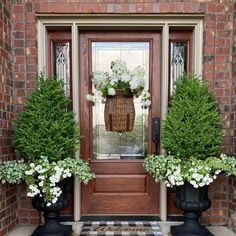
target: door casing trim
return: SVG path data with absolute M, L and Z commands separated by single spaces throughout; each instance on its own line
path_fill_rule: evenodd
M 161 97 L 161 118 L 163 119 L 166 115 L 168 104 L 168 63 L 169 58 L 168 53 L 168 48 L 169 34 L 170 29 L 193 29 L 193 58 L 192 63 L 193 73 L 201 76 L 202 72 L 203 32 L 203 23 L 204 15 L 200 14 L 147 14 L 143 15 L 137 14 L 100 14 L 96 15 L 88 14 L 37 14 L 37 30 L 38 52 L 38 71 L 47 72 L 47 51 L 46 47 L 47 37 L 47 29 L 51 27 L 57 27 L 66 26 L 71 28 L 72 38 L 72 64 L 78 66 L 74 66 L 72 73 L 73 81 L 72 95 L 73 99 L 73 109 L 75 113 L 75 119 L 79 122 L 79 92 L 77 88 L 79 87 L 79 31 L 86 28 L 88 30 L 122 30 L 126 29 L 135 30 L 162 30 L 162 52 Z M 74 220 L 79 221 L 81 217 L 81 197 L 80 183 L 75 179 L 74 186 Z M 164 183 L 160 182 L 160 218 L 163 222 L 167 220 L 167 189 Z M 76 158 L 79 158 L 79 153 L 76 153 Z

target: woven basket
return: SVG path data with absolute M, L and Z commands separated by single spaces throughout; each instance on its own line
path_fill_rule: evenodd
M 135 109 L 133 99 L 133 94 L 128 95 L 124 95 L 124 91 L 122 90 L 116 90 L 116 95 L 114 96 L 107 96 L 106 99 L 104 114 L 105 126 L 107 131 L 111 131 L 122 132 L 132 131 L 133 129 L 135 118 Z

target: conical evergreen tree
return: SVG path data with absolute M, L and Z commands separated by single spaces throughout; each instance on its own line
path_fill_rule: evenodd
M 69 100 L 65 95 L 63 89 L 62 82 L 40 75 L 38 81 L 38 85 L 31 95 L 28 99 L 25 110 L 21 112 L 16 121 L 16 127 L 13 140 L 17 153 L 24 159 L 32 161 L 39 158 L 41 156 L 47 156 L 50 161 L 57 161 L 69 157 L 74 158 L 76 144 L 79 143 L 79 131 L 78 126 L 74 119 L 74 113 L 68 110 L 70 102 Z
M 166 151 L 168 153 L 172 155 L 177 155 L 182 159 L 188 159 L 192 157 L 200 159 L 205 159 L 211 156 L 216 156 L 220 150 L 222 135 L 221 127 L 222 119 L 213 93 L 208 91 L 208 87 L 205 83 L 195 76 L 184 75 L 177 80 L 175 89 L 169 110 L 165 121 L 164 121 L 162 133 L 162 146 Z

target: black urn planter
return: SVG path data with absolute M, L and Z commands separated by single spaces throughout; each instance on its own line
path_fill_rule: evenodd
M 37 196 L 33 198 L 32 203 L 33 207 L 39 211 L 44 212 L 43 217 L 44 215 L 45 223 L 42 225 L 38 226 L 31 236 L 71 236 L 72 234 L 72 226 L 70 225 L 64 225 L 60 224 L 59 219 L 60 211 L 68 206 L 68 200 L 67 196 L 66 191 L 63 190 L 63 192 L 60 197 L 59 197 L 57 202 L 49 206 L 47 206 L 47 204 L 42 197 Z
M 180 209 L 184 211 L 184 224 L 177 226 L 171 226 L 171 232 L 173 236 L 214 236 L 206 228 L 199 223 L 199 218 L 202 212 L 210 208 L 211 202 L 208 196 L 208 186 L 198 187 L 200 188 L 194 188 L 190 183 L 186 182 L 184 185 L 176 187 L 175 206 Z

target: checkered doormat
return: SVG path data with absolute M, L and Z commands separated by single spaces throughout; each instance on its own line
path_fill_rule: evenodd
M 85 222 L 82 227 L 82 229 L 80 233 L 81 236 L 91 236 L 95 235 L 100 236 L 163 236 L 159 225 L 157 221 L 147 221 L 143 222 L 139 221 L 107 221 L 106 222 L 102 221 L 97 222 L 93 221 L 94 222 Z

